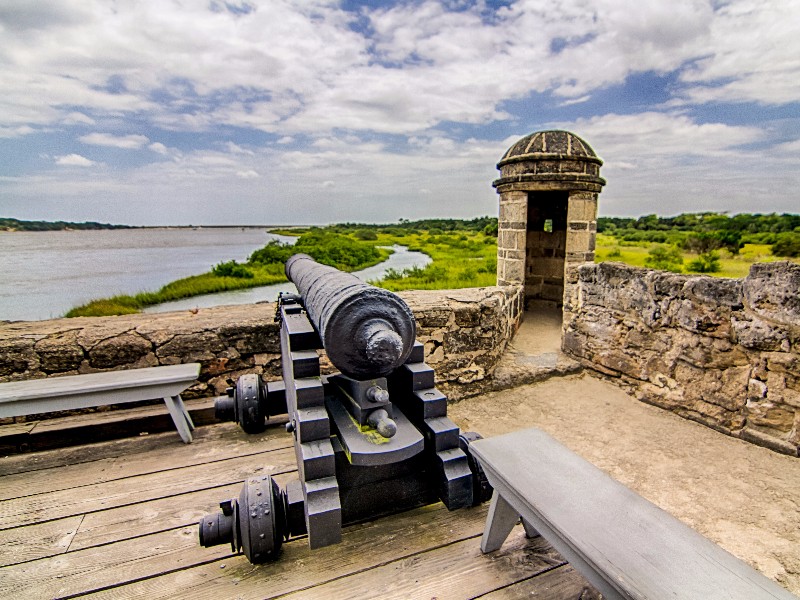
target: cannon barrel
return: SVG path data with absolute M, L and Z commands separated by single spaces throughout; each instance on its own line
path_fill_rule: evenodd
M 319 263 L 306 254 L 295 254 L 287 260 L 285 268 L 287 277 L 294 283 L 303 299 L 305 310 L 316 329 L 331 362 L 344 374 L 355 379 L 370 379 L 387 375 L 406 361 L 414 344 L 416 332 L 414 315 L 404 301 L 392 292 L 366 284 L 353 275 Z

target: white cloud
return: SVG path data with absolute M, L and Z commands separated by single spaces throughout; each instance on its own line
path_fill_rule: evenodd
M 32 133 L 36 130 L 30 126 L 24 125 L 19 126 L 14 126 L 10 127 L 4 126 L 0 126 L 0 138 L 13 138 L 20 137 Z
M 144 135 L 132 135 L 116 136 L 112 134 L 104 133 L 92 133 L 77 138 L 85 144 L 119 148 L 122 149 L 139 149 L 146 145 L 150 140 Z
M 156 142 L 149 144 L 148 149 L 159 154 L 166 156 L 170 154 L 169 149 L 163 144 L 159 142 Z
M 95 120 L 83 113 L 75 111 L 66 115 L 61 119 L 60 123 L 64 125 L 86 124 L 91 125 L 97 124 Z
M 800 101 L 800 36 L 797 31 L 800 20 L 800 3 L 793 0 L 739 0 L 723 4 L 716 12 L 710 27 L 707 52 L 689 69 L 682 74 L 682 80 L 691 85 L 683 96 L 688 102 L 756 102 L 764 104 L 780 104 Z
M 602 114 L 556 125 L 585 136 L 604 160 L 609 183 L 601 202 L 635 212 L 637 193 L 656 205 L 719 195 L 719 202 L 740 198 L 744 205 L 786 197 L 785 189 L 797 189 L 798 142 L 788 141 L 771 150 L 770 162 L 749 147 L 791 137 L 797 131 L 779 124 L 741 126 L 697 120 L 691 103 L 748 102 L 791 105 L 800 101 L 800 37 L 796 33 L 800 4 L 792 0 L 687 0 L 638 2 L 635 9 L 619 0 L 517 0 L 493 11 L 483 1 L 456 4 L 422 0 L 362 5 L 358 13 L 347 13 L 337 0 L 270 0 L 238 15 L 220 3 L 146 0 L 115 4 L 110 0 L 6 0 L 0 7 L 0 137 L 15 138 L 36 133 L 58 135 L 60 140 L 151 151 L 152 164 L 91 170 L 91 181 L 77 169 L 56 169 L 14 183 L 15 197 L 96 197 L 97 207 L 111 197 L 128 206 L 142 199 L 168 197 L 185 204 L 188 216 L 203 203 L 227 215 L 254 211 L 245 221 L 306 218 L 356 220 L 495 214 L 497 197 L 490 185 L 501 153 L 543 118 L 530 98 L 543 93 L 548 111 L 577 104 L 568 114 L 588 114 L 599 90 L 612 91 L 633 73 L 670 74 L 672 102 L 634 114 Z M 466 139 L 460 124 L 486 125 L 505 120 L 502 135 L 515 126 L 520 134 L 503 139 Z M 63 154 L 49 159 L 59 165 L 92 166 L 78 148 L 55 145 L 33 149 Z M 180 150 L 153 140 L 181 139 Z M 142 214 L 178 218 L 151 207 Z M 213 132 L 209 135 L 168 135 L 162 132 Z M 191 150 L 192 143 L 205 144 L 213 149 Z
M 89 167 L 97 164 L 97 163 L 81 155 L 75 154 L 70 154 L 56 157 L 55 164 L 62 166 L 70 166 Z
M 640 164 L 647 161 L 652 165 L 665 159 L 678 161 L 697 156 L 733 158 L 744 154 L 735 147 L 762 141 L 766 134 L 761 128 L 745 126 L 733 126 L 721 123 L 698 123 L 685 115 L 653 112 L 626 115 L 608 114 L 556 125 L 572 131 L 588 140 L 593 147 L 603 149 L 598 153 L 608 162 L 612 160 L 624 163 L 635 160 Z
M 695 60 L 682 79 L 691 86 L 687 96 L 696 100 L 750 98 L 772 103 L 798 100 L 800 37 L 793 34 L 800 4 L 789 0 L 735 0 L 715 10 L 705 0 L 639 3 L 635 10 L 617 0 L 564 0 L 555 4 L 538 0 L 517 0 L 487 19 L 483 2 L 456 11 L 434 0 L 402 3 L 389 8 L 361 8 L 361 15 L 370 22 L 369 36 L 351 27 L 357 17 L 330 0 L 299 2 L 281 0 L 255 5 L 249 13 L 237 14 L 201 3 L 144 2 L 111 6 L 106 0 L 65 0 L 56 4 L 16 2 L 15 7 L 0 13 L 0 25 L 5 27 L 0 78 L 0 126 L 26 125 L 33 128 L 69 119 L 77 113 L 97 122 L 99 116 L 136 115 L 166 129 L 201 131 L 223 124 L 278 133 L 282 144 L 295 132 L 314 133 L 338 128 L 404 134 L 426 131 L 444 121 L 480 123 L 511 118 L 500 106 L 506 100 L 524 98 L 532 92 L 553 92 L 569 103 L 580 102 L 597 90 L 623 81 L 632 71 L 669 72 Z
M 228 142 L 223 145 L 229 153 L 236 154 L 242 154 L 252 156 L 254 155 L 254 151 L 246 149 L 232 142 Z
M 733 126 L 720 123 L 699 123 L 680 113 L 669 114 L 649 112 L 635 115 L 610 114 L 555 125 L 571 130 L 590 142 L 604 162 L 600 172 L 608 181 L 600 197 L 600 212 L 606 215 L 638 215 L 647 212 L 665 215 L 708 210 L 743 212 L 756 212 L 760 210 L 797 211 L 791 207 L 795 200 L 779 189 L 795 189 L 800 183 L 796 162 L 783 164 L 774 154 L 751 150 L 750 145 L 766 142 L 766 134 L 762 129 L 746 126 Z

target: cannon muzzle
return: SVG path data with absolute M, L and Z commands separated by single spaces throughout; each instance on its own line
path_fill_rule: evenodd
M 358 379 L 381 377 L 389 374 L 406 361 L 412 350 L 416 333 L 414 316 L 404 301 L 395 294 L 363 282 L 353 275 L 316 262 L 309 255 L 297 254 L 287 260 L 285 268 L 287 277 L 294 283 L 303 299 L 305 310 L 318 332 L 330 360 L 343 374 Z

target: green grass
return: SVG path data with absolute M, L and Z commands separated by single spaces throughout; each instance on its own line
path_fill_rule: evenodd
M 374 284 L 392 291 L 415 289 L 450 289 L 491 286 L 496 284 L 497 247 L 496 238 L 479 232 L 464 231 L 430 234 L 426 231 L 405 234 L 401 236 L 391 236 L 381 233 L 376 243 L 381 244 L 397 243 L 406 246 L 411 250 L 425 253 L 432 258 L 432 263 L 426 267 L 391 273 Z
M 741 278 L 747 276 L 751 265 L 756 262 L 772 262 L 782 260 L 790 260 L 800 263 L 800 259 L 788 259 L 771 255 L 769 244 L 745 244 L 736 256 L 725 250 L 719 250 L 721 271 L 709 275 L 718 277 Z M 644 267 L 648 252 L 655 244 L 644 242 L 637 243 L 627 242 L 621 242 L 613 236 L 598 233 L 595 262 L 617 261 L 633 266 Z M 687 272 L 687 266 L 689 262 L 697 258 L 698 254 L 683 252 L 684 266 L 683 272 Z
M 267 232 L 272 234 L 279 235 L 289 236 L 294 237 L 298 237 L 305 233 L 309 232 L 311 228 L 305 227 L 296 227 L 294 228 L 279 228 L 269 229 Z
M 279 283 L 286 280 L 281 264 L 280 265 L 248 266 L 255 276 L 251 279 L 231 277 L 221 277 L 208 273 L 192 276 L 174 281 L 155 292 L 142 292 L 133 296 L 123 295 L 91 301 L 84 305 L 72 309 L 66 313 L 65 317 L 94 316 L 105 316 L 136 313 L 148 306 L 195 296 Z

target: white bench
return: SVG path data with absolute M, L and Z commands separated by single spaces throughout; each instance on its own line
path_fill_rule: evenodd
M 0 383 L 0 417 L 11 417 L 44 413 L 163 398 L 179 434 L 185 443 L 191 442 L 194 425 L 179 394 L 197 380 L 200 368 L 199 362 L 130 370 L 126 370 Z
M 737 600 L 782 599 L 797 600 L 794 595 L 575 454 L 544 432 L 537 429 L 529 429 L 470 443 L 470 450 L 480 463 L 495 490 L 480 547 L 484 553 L 499 549 L 516 523 L 521 519 L 529 536 L 537 531 L 600 591 L 606 599 Z

